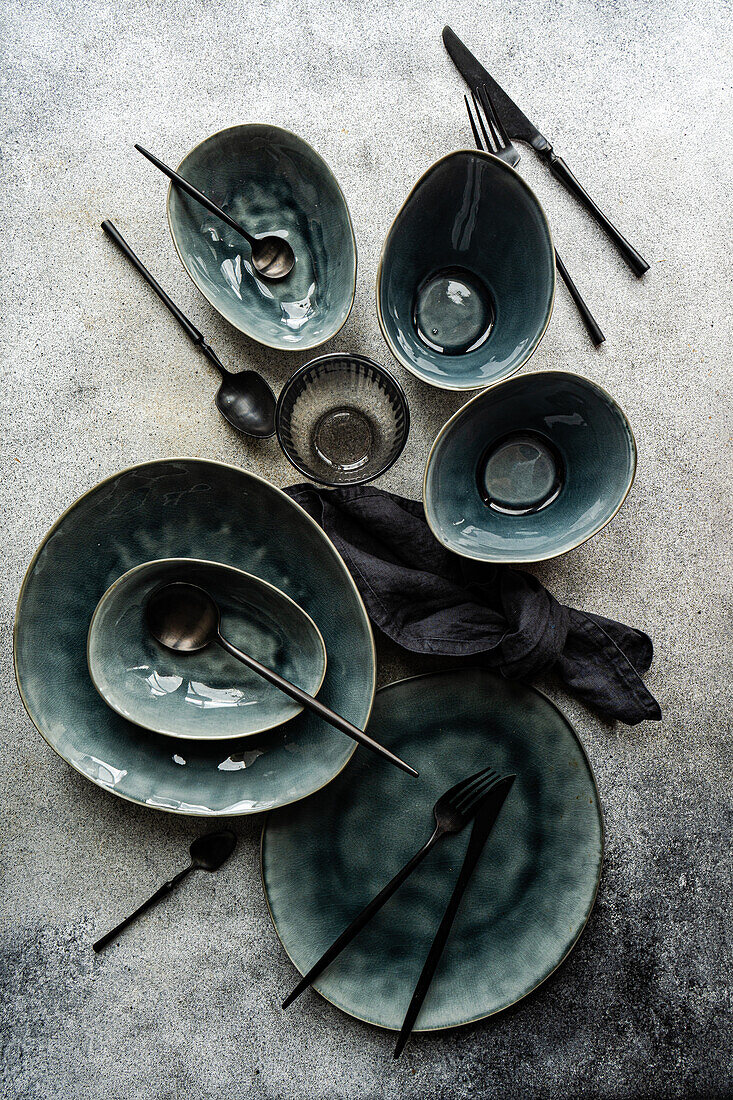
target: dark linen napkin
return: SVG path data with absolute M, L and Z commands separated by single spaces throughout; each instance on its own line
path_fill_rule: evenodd
M 507 566 L 478 563 L 447 551 L 434 537 L 426 522 L 422 504 L 367 485 L 326 490 L 305 482 L 285 491 L 324 528 L 340 553 L 354 579 L 372 621 L 399 646 L 416 653 L 475 658 L 509 678 L 530 680 L 552 667 L 570 691 L 604 717 L 633 725 L 648 719 L 661 719 L 661 709 L 641 679 L 652 663 L 653 647 L 648 634 L 607 618 L 561 605 L 533 575 Z

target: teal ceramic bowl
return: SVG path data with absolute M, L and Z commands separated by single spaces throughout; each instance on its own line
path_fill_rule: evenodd
M 458 151 L 439 160 L 418 181 L 393 223 L 384 244 L 377 277 L 377 312 L 382 333 L 395 358 L 408 370 L 431 385 L 452 390 L 471 390 L 486 387 L 516 372 L 532 355 L 546 331 L 553 307 L 555 287 L 554 251 L 547 219 L 532 190 L 511 167 L 491 155 L 477 151 Z
M 190 741 L 153 734 L 113 712 L 96 692 L 88 672 L 86 646 L 89 623 L 101 596 L 120 575 L 155 556 L 197 558 L 242 568 L 281 589 L 318 623 L 328 654 L 328 668 L 318 699 L 363 729 L 368 721 L 375 687 L 375 655 L 372 634 L 364 606 L 344 562 L 322 529 L 292 500 L 268 482 L 241 469 L 192 457 L 147 462 L 112 476 L 86 493 L 61 516 L 37 550 L 22 584 L 15 620 L 14 647 L 15 673 L 22 700 L 35 725 L 54 750 L 84 776 L 107 791 L 143 806 L 180 813 L 208 816 L 255 813 L 298 800 L 326 785 L 352 757 L 355 743 L 307 710 L 266 734 L 223 742 Z M 53 638 L 53 660 L 49 659 L 49 638 Z
M 176 250 L 189 276 L 212 305 L 237 329 L 266 346 L 289 351 L 315 348 L 335 335 L 347 320 L 354 299 L 357 261 L 355 240 L 346 201 L 330 168 L 312 147 L 291 132 L 270 125 L 254 124 L 231 127 L 212 135 L 186 154 L 177 171 L 257 237 L 272 233 L 287 238 L 297 258 L 292 272 L 282 280 L 264 280 L 253 273 L 248 245 L 239 234 L 171 184 L 167 204 L 169 226 Z
M 426 517 L 434 534 L 445 547 L 466 557 L 488 562 L 516 564 L 549 559 L 577 547 L 601 530 L 619 510 L 632 486 L 636 465 L 636 447 L 631 427 L 623 411 L 604 389 L 583 377 L 567 372 L 542 372 L 507 381 L 474 398 L 447 422 L 435 441 L 426 465 L 423 490 Z
M 416 1030 L 433 1030 L 469 1023 L 505 1009 L 532 991 L 560 965 L 580 937 L 595 900 L 602 862 L 603 821 L 593 774 L 578 737 L 563 714 L 539 692 L 475 668 L 418 677 L 391 685 L 377 692 L 369 733 L 416 765 L 420 776 L 415 780 L 361 749 L 345 774 L 311 800 L 268 816 L 263 831 L 261 872 L 275 929 L 297 970 L 304 974 L 358 913 L 433 833 L 433 804 L 450 786 L 487 766 L 516 777 L 465 894 L 442 957 L 416 1023 Z M 400 1029 L 414 988 L 457 877 L 471 832 L 470 828 L 440 842 L 374 918 L 315 981 L 314 988 L 343 1011 L 382 1028 Z M 288 1011 L 308 1013 L 305 998 Z
M 94 686 L 110 707 L 123 717 L 155 733 L 181 738 L 216 740 L 249 736 L 277 727 L 302 712 L 302 707 L 215 644 L 194 653 L 175 652 L 162 646 L 152 638 L 146 626 L 145 611 L 150 596 L 163 585 L 182 581 L 202 587 L 213 596 L 221 612 L 221 632 L 230 642 L 313 696 L 318 693 L 326 672 L 326 649 L 314 620 L 279 589 L 243 571 L 213 562 L 177 558 L 143 563 L 124 574 L 105 592 L 93 615 L 88 634 L 87 661 Z

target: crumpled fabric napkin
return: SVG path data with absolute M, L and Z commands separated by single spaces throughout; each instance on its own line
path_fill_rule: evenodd
M 552 668 L 571 692 L 602 716 L 632 725 L 647 719 L 661 719 L 661 708 L 641 679 L 652 663 L 653 645 L 647 633 L 604 617 L 560 604 L 533 575 L 511 567 L 474 562 L 446 550 L 435 538 L 426 522 L 422 504 L 368 485 L 326 490 L 305 482 L 285 491 L 323 527 L 343 558 L 357 586 L 372 621 L 399 646 L 416 653 L 470 657 L 499 671 L 505 677 L 528 681 Z

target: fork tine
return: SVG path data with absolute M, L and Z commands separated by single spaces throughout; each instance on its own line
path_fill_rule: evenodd
M 490 783 L 499 778 L 498 774 L 492 769 L 487 769 L 486 773 L 476 779 L 476 781 L 471 783 L 452 800 L 452 804 L 455 809 L 460 810 L 464 803 L 471 798 L 477 790 L 483 789 L 486 783 Z
M 487 91 L 486 84 L 477 85 L 477 95 L 498 152 L 503 146 L 502 136 L 497 124 L 497 117 Z
M 480 97 L 489 120 L 498 135 L 500 140 L 500 144 L 506 147 L 511 143 L 507 132 L 496 109 L 489 93 L 487 85 L 484 83 L 480 88 Z
M 461 800 L 461 804 L 457 808 L 460 813 L 465 814 L 470 813 L 473 809 L 501 780 L 501 776 L 495 775 L 488 778 L 478 787 L 473 790 L 466 798 Z
M 464 93 L 464 99 L 476 146 L 479 150 L 483 150 L 483 145 L 482 140 L 474 119 L 469 102 L 468 98 Z
M 493 768 L 487 767 L 461 781 L 448 791 L 444 797 L 452 805 L 479 782 L 488 774 L 493 773 Z
M 479 124 L 484 138 L 486 151 L 492 153 L 495 151 L 484 124 L 482 114 L 475 90 L 472 90 L 471 93 Z

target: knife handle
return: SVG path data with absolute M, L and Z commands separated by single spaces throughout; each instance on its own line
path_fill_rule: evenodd
M 649 265 L 606 216 L 588 194 L 562 158 L 557 156 L 550 146 L 541 154 L 555 177 L 575 196 L 606 233 L 610 240 L 614 243 L 631 270 L 639 277 L 649 269 Z
M 431 946 L 417 983 L 398 1038 L 394 1053 L 394 1059 L 399 1057 L 409 1037 L 433 978 L 447 941 L 464 894 L 484 846 L 487 834 L 475 824 L 459 876 Z

